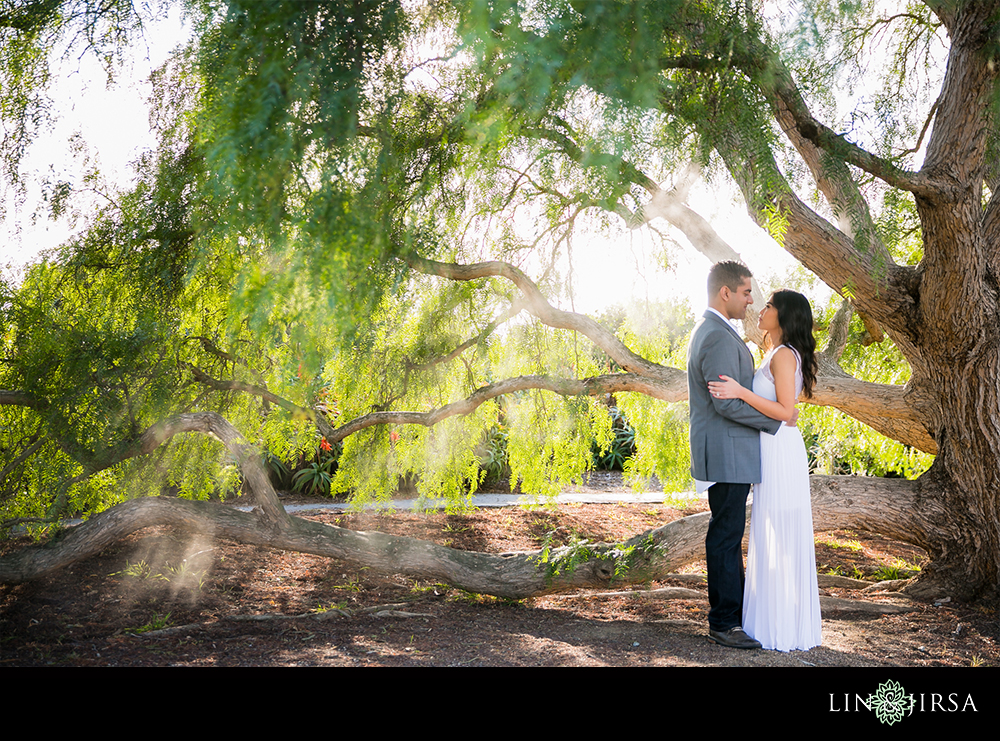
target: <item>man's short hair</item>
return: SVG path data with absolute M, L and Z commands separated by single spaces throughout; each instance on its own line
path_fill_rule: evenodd
M 733 291 L 737 291 L 745 279 L 752 278 L 752 273 L 744 264 L 734 261 L 722 261 L 713 265 L 709 272 L 707 286 L 710 300 L 717 295 L 723 286 L 727 286 Z

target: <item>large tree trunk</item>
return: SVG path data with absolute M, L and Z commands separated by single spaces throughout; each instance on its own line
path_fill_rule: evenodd
M 943 359 L 930 379 L 914 384 L 922 390 L 923 410 L 934 421 L 932 426 L 936 431 L 938 454 L 932 469 L 919 480 L 923 491 L 921 501 L 931 503 L 940 511 L 937 515 L 924 517 L 920 528 L 911 539 L 929 552 L 932 560 L 920 578 L 929 591 L 942 588 L 965 598 L 1000 588 L 1000 462 L 1000 368 L 995 344 L 989 353 L 975 352 L 971 358 Z

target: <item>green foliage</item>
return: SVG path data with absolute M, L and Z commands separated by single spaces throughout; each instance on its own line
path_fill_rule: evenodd
M 291 471 L 279 457 L 269 450 L 265 449 L 262 455 L 262 462 L 268 473 L 272 485 L 277 489 L 283 489 L 290 485 Z
M 323 217 L 350 218 L 345 212 L 347 193 L 329 179 L 346 174 L 342 170 L 352 159 L 340 150 L 356 132 L 358 113 L 366 102 L 362 93 L 371 66 L 380 63 L 387 49 L 399 42 L 404 22 L 398 3 L 372 0 L 348 3 L 229 2 L 219 23 L 208 13 L 202 23 L 211 23 L 202 35 L 198 49 L 198 71 L 202 78 L 202 118 L 207 124 L 200 132 L 210 171 L 216 175 L 224 198 L 240 205 L 241 226 L 281 241 L 287 220 L 294 218 L 303 227 L 331 232 Z M 304 190 L 295 182 L 302 178 L 317 178 L 329 186 Z M 288 207 L 296 200 L 306 213 L 293 214 Z
M 872 576 L 877 581 L 885 581 L 911 578 L 921 571 L 920 567 L 909 563 L 902 559 L 896 559 L 890 564 L 883 564 Z
M 540 568 L 544 566 L 546 579 L 551 579 L 563 574 L 571 574 L 580 564 L 588 562 L 596 558 L 601 558 L 605 555 L 590 548 L 591 542 L 587 540 L 574 537 L 568 545 L 556 548 L 552 547 L 551 540 L 547 537 L 536 560 L 536 565 Z
M 566 399 L 546 392 L 532 393 L 525 398 L 514 397 L 508 405 L 507 416 L 511 427 L 508 443 L 508 452 L 512 475 L 512 486 L 517 476 L 525 494 L 548 498 L 553 497 L 569 484 L 582 484 L 582 474 L 592 466 L 591 443 L 595 438 L 599 446 L 605 446 L 611 434 L 610 417 L 606 408 L 596 400 L 588 398 Z
M 812 469 L 818 473 L 836 474 L 851 473 L 859 475 L 915 478 L 930 468 L 933 457 L 886 437 L 832 408 L 804 405 L 801 410 L 798 424 L 806 443 Z M 848 342 L 839 361 L 844 370 L 859 379 L 876 383 L 903 385 L 909 380 L 909 364 L 890 340 L 866 345 L 867 333 L 859 317 L 855 315 L 851 322 Z M 836 307 L 832 304 L 825 313 L 817 312 L 817 321 L 828 321 Z
M 142 580 L 161 581 L 178 585 L 195 587 L 200 591 L 205 585 L 206 574 L 205 570 L 198 570 L 193 568 L 185 561 L 176 567 L 167 565 L 165 574 L 156 570 L 144 560 L 133 562 L 126 561 L 126 567 L 118 572 L 114 572 L 109 576 L 122 576 Z
M 816 540 L 816 542 L 834 548 L 847 548 L 854 551 L 859 551 L 863 550 L 863 547 L 858 540 L 852 539 L 845 541 L 835 538 L 824 540 Z
M 2 409 L 11 446 L 33 439 L 56 440 L 47 457 L 36 456 L 8 475 L 2 499 L 10 517 L 94 511 L 130 495 L 156 494 L 163 486 L 195 499 L 222 495 L 240 483 L 217 445 L 203 440 L 171 440 L 152 460 L 126 461 L 107 468 L 151 424 L 192 407 L 218 410 L 280 460 L 291 460 L 308 447 L 303 420 L 239 394 L 217 394 L 209 405 L 186 369 L 196 367 L 210 376 L 258 385 L 303 405 L 318 401 L 324 387 L 317 386 L 333 327 L 348 332 L 376 298 L 384 277 L 370 272 L 371 256 L 386 248 L 372 228 L 379 216 L 353 206 L 358 188 L 332 173 L 357 154 L 343 146 L 354 129 L 365 74 L 398 38 L 401 20 L 395 3 L 231 5 L 221 16 L 206 2 L 200 45 L 176 58 L 154 79 L 163 149 L 141 161 L 141 176 L 133 188 L 115 196 L 86 232 L 47 263 L 33 267 L 19 287 L 3 285 L 3 344 L 15 361 L 1 368 L 0 387 L 23 390 L 42 405 L 34 410 Z M 80 481 L 66 490 L 52 484 L 73 477 Z
M 636 454 L 626 462 L 624 469 L 625 477 L 638 489 L 648 488 L 651 477 L 656 476 L 662 484 L 665 493 L 687 491 L 693 484 L 690 472 L 690 452 L 688 436 L 688 412 L 686 403 L 665 403 L 640 394 L 631 393 L 619 395 L 619 405 L 636 430 Z
M 666 404 L 641 394 L 624 393 L 616 395 L 616 406 L 612 412 L 614 436 L 609 446 L 599 456 L 599 466 L 624 471 L 627 479 L 638 489 L 648 488 L 652 476 L 658 477 L 666 492 L 687 490 L 691 483 L 686 404 Z M 612 307 L 599 320 L 614 331 L 623 342 L 642 356 L 668 366 L 683 366 L 686 355 L 686 343 L 695 322 L 687 302 L 664 301 L 657 302 L 633 302 L 627 307 Z M 616 366 L 600 352 L 595 358 L 610 370 Z
M 152 569 L 144 560 L 133 563 L 126 561 L 126 566 L 121 572 L 112 572 L 111 576 L 121 575 L 133 578 L 145 579 L 152 578 L 163 578 L 158 574 L 154 575 Z
M 640 559 L 647 560 L 655 556 L 659 548 L 649 535 L 640 545 L 630 545 L 618 544 L 609 548 L 595 548 L 596 544 L 574 535 L 566 546 L 556 547 L 553 543 L 553 533 L 547 533 L 535 563 L 537 567 L 545 569 L 545 579 L 550 580 L 558 576 L 572 574 L 580 565 L 594 560 L 610 562 L 613 566 L 612 580 L 623 577 L 627 574 L 634 576 L 633 572 Z
M 171 625 L 170 620 L 172 613 L 168 612 L 163 615 L 155 613 L 149 622 L 141 626 L 129 629 L 125 629 L 130 633 L 141 634 L 166 628 Z
M 623 471 L 627 460 L 636 453 L 635 436 L 635 430 L 627 420 L 621 414 L 617 408 L 611 408 L 612 417 L 613 437 L 608 447 L 603 449 L 594 442 L 592 449 L 596 469 Z
M 788 226 L 788 220 L 786 215 L 772 205 L 768 203 L 763 209 L 766 219 L 765 224 L 765 228 L 768 233 L 779 245 L 784 246 L 784 239 Z
M 509 476 L 510 469 L 507 448 L 507 430 L 499 424 L 489 430 L 485 439 L 478 449 L 479 462 L 484 474 L 484 481 L 497 481 L 505 476 Z
M 877 433 L 866 426 L 835 410 L 819 407 L 806 407 L 801 410 L 799 424 L 809 454 L 811 470 L 815 473 L 899 477 L 912 479 L 927 471 L 933 461 L 933 457 Z
M 883 199 L 883 207 L 880 212 L 877 227 L 880 239 L 890 250 L 896 260 L 901 264 L 916 265 L 923 257 L 923 242 L 916 205 L 911 196 L 894 190 L 888 190 Z
M 340 443 L 332 444 L 322 437 L 315 452 L 312 462 L 306 464 L 290 476 L 291 489 L 310 495 L 328 496 L 331 492 L 332 477 L 338 466 L 343 447 Z M 284 470 L 284 476 L 289 478 L 289 471 L 273 455 L 268 452 L 266 454 L 272 462 L 272 476 L 277 468 L 280 476 L 281 471 L 278 467 Z
M 695 323 L 691 308 L 686 300 L 644 301 L 633 300 L 626 305 L 614 305 L 596 319 L 613 332 L 630 348 L 643 357 L 665 365 L 683 364 L 686 353 L 686 344 Z M 610 370 L 617 367 L 599 351 L 596 358 Z
M 329 469 L 329 463 L 323 464 L 315 461 L 299 471 L 292 477 L 292 486 L 293 490 L 312 495 L 329 495 L 332 478 Z
M 324 614 L 329 612 L 333 612 L 343 616 L 348 616 L 347 607 L 348 604 L 345 600 L 337 603 L 332 603 L 328 605 L 324 605 L 318 602 L 317 606 L 310 611 L 315 614 Z
M 578 334 L 549 328 L 525 313 L 507 317 L 518 291 L 502 278 L 457 282 L 416 275 L 400 258 L 412 252 L 445 262 L 511 261 L 531 274 L 554 305 L 564 300 L 573 235 L 648 200 L 642 177 L 668 183 L 680 163 L 695 160 L 713 169 L 712 148 L 732 156 L 731 131 L 746 131 L 753 146 L 770 153 L 777 137 L 755 81 L 728 62 L 753 52 L 760 21 L 746 3 L 513 1 L 428 4 L 367 0 L 339 3 L 189 1 L 195 36 L 153 76 L 151 106 L 160 147 L 139 157 L 133 183 L 107 191 L 108 203 L 96 212 L 81 213 L 75 194 L 103 177 L 94 167 L 81 185 L 49 183 L 53 213 L 80 213 L 85 229 L 26 273 L 21 284 L 0 283 L 0 386 L 28 396 L 27 405 L 0 405 L 0 512 L 4 518 L 90 515 L 126 498 L 166 493 L 197 499 L 230 497 L 241 489 L 240 475 L 220 444 L 202 436 L 177 436 L 149 455 L 132 456 L 142 433 L 172 415 L 209 410 L 224 414 L 262 454 L 275 484 L 313 493 L 350 496 L 355 503 L 387 502 L 402 480 L 414 484 L 422 504 L 440 500 L 459 510 L 486 477 L 506 475 L 528 495 L 550 497 L 596 464 L 623 469 L 636 487 L 657 476 L 669 492 L 690 487 L 686 407 L 627 392 L 610 401 L 526 389 L 435 425 L 375 424 L 346 438 L 341 449 L 325 451 L 307 412 L 324 414 L 332 425 L 387 411 L 441 409 L 504 377 L 540 375 L 580 379 L 619 369 Z M 15 185 L 24 145 L 44 121 L 51 49 L 80 37 L 108 63 L 127 50 L 141 19 L 133 3 L 44 0 L 15 8 L 16 24 L 0 25 L 0 116 L 11 133 L 2 144 L 6 181 Z M 824 410 L 807 408 L 800 421 L 817 460 L 857 470 L 915 475 L 928 461 Z M 636 302 L 599 318 L 634 350 L 652 361 L 681 367 L 693 317 L 684 304 Z M 798 70 L 816 81 L 829 58 L 825 38 L 845 14 L 868 19 L 868 6 L 833 9 L 807 1 L 802 28 L 778 35 Z M 913 200 L 886 192 L 875 228 L 894 253 L 910 264 L 922 255 Z M 871 381 L 903 383 L 906 365 L 896 350 L 850 343 L 844 367 Z M 749 196 L 778 238 L 787 222 L 764 197 L 783 184 L 776 167 L 755 174 Z M 934 30 L 925 10 L 906 22 L 912 40 Z M 564 558 L 585 557 L 582 543 Z

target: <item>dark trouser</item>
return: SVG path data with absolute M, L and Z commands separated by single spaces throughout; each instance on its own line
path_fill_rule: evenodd
M 712 515 L 710 521 L 706 538 L 706 553 L 710 609 L 708 617 L 710 629 L 724 631 L 742 624 L 742 611 L 744 584 L 744 570 L 742 548 L 742 541 L 745 529 L 745 513 L 750 484 L 715 483 L 707 492 Z

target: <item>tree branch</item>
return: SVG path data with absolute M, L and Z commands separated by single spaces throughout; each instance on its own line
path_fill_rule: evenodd
M 683 69 L 701 72 L 736 67 L 750 75 L 774 106 L 784 108 L 798 135 L 842 161 L 853 165 L 893 186 L 927 198 L 937 198 L 944 194 L 954 197 L 950 189 L 923 174 L 899 168 L 890 161 L 876 156 L 849 141 L 842 135 L 837 134 L 812 116 L 789 71 L 776 53 L 760 42 L 743 35 L 743 44 L 726 59 L 700 55 L 683 55 L 660 58 L 660 69 Z
M 187 432 L 199 432 L 211 435 L 220 441 L 239 464 L 249 487 L 271 527 L 281 527 L 288 517 L 281 505 L 262 465 L 257 451 L 243 442 L 243 436 L 224 418 L 216 412 L 198 412 L 178 415 L 152 425 L 135 439 L 126 441 L 110 449 L 86 466 L 84 473 L 63 484 L 67 486 L 134 457 L 149 454 L 173 436 Z M 0 528 L 9 527 L 11 523 L 0 523 Z
M 470 265 L 445 264 L 410 255 L 408 261 L 417 271 L 460 280 L 497 276 L 508 278 L 523 291 L 529 310 L 549 326 L 577 330 L 589 338 L 623 367 L 641 377 L 660 381 L 667 385 L 645 390 L 633 386 L 621 390 L 636 390 L 663 399 L 674 401 L 686 398 L 686 374 L 679 370 L 651 363 L 637 356 L 613 335 L 589 318 L 553 309 L 523 272 L 507 263 L 495 262 Z M 925 452 L 936 452 L 936 444 L 906 399 L 904 387 L 864 382 L 847 375 L 834 361 L 818 379 L 810 403 L 835 407 L 879 431 Z M 482 399 L 473 408 L 487 399 L 505 393 L 499 382 L 482 388 L 468 399 L 431 412 L 379 412 L 378 415 L 401 415 L 396 417 L 376 417 L 368 414 L 337 429 L 349 434 L 356 430 L 350 426 L 364 420 L 364 426 L 382 423 L 433 424 L 434 416 L 448 410 L 448 414 L 464 413 L 459 408 L 482 395 Z M 563 383 L 582 383 L 551 379 L 545 385 L 533 386 L 563 393 L 556 388 Z M 568 394 L 588 393 L 578 387 L 565 386 Z M 545 377 L 521 377 L 540 384 Z M 523 380 L 509 379 L 514 386 Z M 599 379 L 622 378 L 624 374 Z
M 636 168 L 632 163 L 618 156 L 586 151 L 579 147 L 567 134 L 545 127 L 527 127 L 520 130 L 521 134 L 530 138 L 545 139 L 557 144 L 564 153 L 574 161 L 583 166 L 592 166 L 596 164 L 612 164 L 615 170 L 625 181 L 637 184 L 644 188 L 651 193 L 659 189 L 658 184 Z
M 849 527 L 873 531 L 888 537 L 921 546 L 928 546 L 932 540 L 927 533 L 938 523 L 948 521 L 948 515 L 944 504 L 939 497 L 920 496 L 925 483 L 920 480 L 891 479 L 859 476 L 831 476 L 811 475 L 810 479 L 814 529 L 818 531 Z
M 895 165 L 891 161 L 872 154 L 831 130 L 812 115 L 790 72 L 776 53 L 765 45 L 751 41 L 752 46 L 745 50 L 745 55 L 733 55 L 736 64 L 752 75 L 765 95 L 775 107 L 782 110 L 782 115 L 800 136 L 839 160 L 855 166 L 892 186 L 912 193 L 916 196 L 934 201 L 946 200 L 953 201 L 959 195 L 946 181 L 933 179 L 923 172 L 908 171 Z M 791 128 L 785 125 L 786 132 Z
M 257 396 L 290 412 L 294 415 L 306 418 L 313 422 L 322 435 L 328 437 L 334 431 L 324 414 L 311 408 L 301 406 L 275 394 L 264 387 L 234 380 L 222 380 L 214 378 L 193 364 L 185 362 L 181 363 L 188 368 L 197 382 L 215 390 L 224 391 L 234 391 L 246 393 Z
M 354 419 L 337 428 L 326 438 L 331 442 L 338 442 L 363 429 L 382 424 L 410 424 L 432 426 L 449 417 L 468 414 L 490 399 L 520 391 L 532 389 L 545 390 L 565 396 L 595 395 L 633 391 L 671 402 L 683 400 L 687 398 L 686 373 L 672 368 L 664 368 L 663 377 L 652 378 L 632 373 L 611 374 L 580 379 L 568 379 L 542 375 L 520 376 L 489 384 L 478 389 L 466 398 L 426 412 L 404 411 L 385 411 L 373 412 Z
M 46 547 L 26 547 L 0 558 L 0 583 L 15 584 L 33 580 L 85 558 L 143 527 L 164 526 L 210 534 L 212 538 L 339 559 L 383 573 L 399 574 L 445 582 L 469 591 L 516 599 L 588 587 L 607 587 L 614 579 L 619 583 L 643 582 L 703 557 L 707 513 L 681 519 L 620 544 L 590 544 L 589 557 L 571 567 L 553 573 L 545 565 L 558 564 L 569 549 L 554 549 L 543 555 L 542 551 L 498 554 L 463 551 L 408 537 L 356 531 L 289 516 L 287 526 L 277 530 L 266 529 L 254 515 L 213 503 L 159 498 L 143 498 L 122 503 L 76 527 L 57 543 Z
M 777 99 L 774 104 L 775 118 L 788 138 L 809 168 L 818 187 L 829 203 L 837 220 L 838 228 L 851 239 L 855 247 L 863 252 L 870 252 L 877 264 L 888 267 L 896 264 L 878 234 L 867 203 L 846 165 L 840 159 L 823 156 L 823 152 L 811 141 L 802 135 L 790 110 L 783 100 Z
M 729 260 L 743 262 L 740 254 L 716 232 L 709 222 L 687 205 L 683 199 L 683 193 L 675 189 L 667 190 L 657 187 L 649 202 L 642 207 L 641 217 L 645 222 L 659 217 L 664 219 L 684 234 L 692 246 L 713 263 Z M 758 311 L 755 306 L 764 306 L 765 300 L 755 277 L 751 281 L 753 304 L 748 307 L 743 323 L 744 335 L 761 348 L 764 344 L 764 334 L 757 325 Z
M 853 314 L 853 308 L 849 300 L 844 299 L 831 320 L 828 329 L 828 339 L 827 344 L 822 353 L 828 360 L 836 363 L 842 355 L 847 343 L 849 332 L 850 320 Z
M 414 370 L 427 370 L 442 363 L 448 362 L 461 354 L 470 347 L 479 343 L 491 334 L 502 324 L 517 315 L 523 308 L 521 301 L 515 300 L 508 309 L 487 325 L 482 332 L 468 339 L 446 354 L 422 363 L 413 363 L 407 359 L 404 363 L 407 372 Z
M 940 102 L 940 97 L 935 101 L 927 115 L 918 137 L 917 141 L 913 147 L 903 151 L 903 154 L 913 154 L 919 151 L 922 145 L 925 136 L 937 112 Z
M 582 166 L 595 162 L 617 161 L 617 171 L 622 178 L 645 189 L 652 197 L 635 215 L 618 203 L 611 208 L 605 203 L 593 202 L 589 204 L 619 213 L 631 229 L 659 217 L 665 219 L 684 234 L 692 245 L 714 263 L 724 260 L 741 260 L 739 253 L 720 237 L 707 221 L 684 203 L 684 195 L 677 189 L 666 190 L 632 164 L 617 156 L 600 153 L 586 153 L 567 135 L 549 128 L 540 127 L 531 130 L 531 136 L 548 140 L 558 145 L 565 155 Z M 788 128 L 789 137 L 810 167 L 819 186 L 840 216 L 841 229 L 848 238 L 846 244 L 864 256 L 871 266 L 870 275 L 884 275 L 889 272 L 911 274 L 913 269 L 898 267 L 878 236 L 866 203 L 843 162 L 830 158 L 823 160 L 821 151 L 796 131 L 786 108 L 779 100 L 777 116 Z M 744 334 L 760 347 L 763 343 L 763 334 L 757 326 L 758 311 L 751 305 L 743 322 Z M 882 338 L 880 325 L 866 313 L 862 316 L 874 342 Z M 765 301 L 755 279 L 752 283 L 754 303 L 762 307 Z M 857 281 L 851 279 L 836 287 L 841 291 L 845 285 L 856 291 Z M 757 213 L 758 223 L 765 217 Z M 835 170 L 836 176 L 828 172 L 828 168 Z
M 681 180 L 680 186 L 666 190 L 631 163 L 617 156 L 604 153 L 590 153 L 589 158 L 597 162 L 618 161 L 617 172 L 625 180 L 645 189 L 652 198 L 635 213 L 631 213 L 620 201 L 612 205 L 592 200 L 589 205 L 603 208 L 621 216 L 629 228 L 636 228 L 657 218 L 663 218 L 683 233 L 692 245 L 713 263 L 728 260 L 742 261 L 741 256 L 723 239 L 706 220 L 684 202 L 692 177 L 689 171 Z M 588 156 L 569 136 L 548 128 L 539 127 L 530 131 L 532 136 L 549 140 L 559 145 L 564 154 L 581 166 L 589 166 Z M 744 333 L 755 344 L 763 347 L 763 333 L 757 326 L 758 310 L 751 305 L 743 322 Z M 755 305 L 764 306 L 764 299 L 756 280 L 752 281 L 752 293 Z
M 907 398 L 907 388 L 903 386 L 873 383 L 859 380 L 845 373 L 835 361 L 821 353 L 818 357 L 820 367 L 813 394 L 807 401 L 813 405 L 834 407 L 882 434 L 931 455 L 937 454 L 937 444 Z
M 0 483 L 23 462 L 36 452 L 46 441 L 46 438 L 42 438 L 36 433 L 31 440 L 30 444 L 6 466 L 0 472 Z
M 769 218 L 764 206 L 772 208 L 787 220 L 788 225 L 783 238 L 784 249 L 843 296 L 850 298 L 855 307 L 888 329 L 893 339 L 908 357 L 917 354 L 915 339 L 919 333 L 920 316 L 917 307 L 919 273 L 913 269 L 883 263 L 872 252 L 857 249 L 851 239 L 817 214 L 794 193 L 784 179 L 771 152 L 752 145 L 736 127 L 718 131 L 714 144 L 743 193 L 750 216 L 759 224 L 766 224 Z M 760 190 L 765 191 L 768 203 L 761 202 Z
M 644 376 L 669 380 L 670 369 L 641 357 L 630 349 L 612 333 L 592 319 L 580 314 L 557 309 L 548 302 L 533 281 L 520 269 L 506 262 L 494 261 L 466 265 L 440 262 L 421 257 L 412 252 L 400 257 L 414 270 L 429 275 L 435 275 L 457 281 L 467 281 L 490 277 L 500 277 L 511 281 L 522 293 L 525 308 L 545 324 L 554 328 L 574 330 L 586 336 L 605 352 L 623 369 Z
M 995 33 L 996 15 L 1000 4 L 995 0 L 985 2 L 952 4 L 951 11 L 939 16 L 948 28 L 951 43 L 948 62 L 938 101 L 937 113 L 928 143 L 922 171 L 932 173 L 951 184 L 957 194 L 963 194 L 969 183 L 970 168 L 981 168 L 991 127 L 986 125 L 993 103 L 998 76 Z
M 15 390 L 8 390 L 0 389 L 0 405 L 15 405 L 28 407 L 37 410 L 45 410 L 49 405 L 44 401 L 23 392 Z

